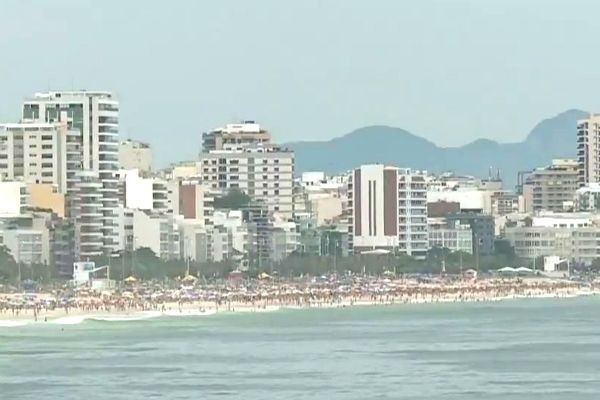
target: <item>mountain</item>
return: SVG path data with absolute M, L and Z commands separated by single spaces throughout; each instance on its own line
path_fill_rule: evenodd
M 333 173 L 343 172 L 363 164 L 372 163 L 381 163 L 416 169 L 424 169 L 434 172 L 453 171 L 460 174 L 468 174 L 478 176 L 487 176 L 490 166 L 495 171 L 499 169 L 508 189 L 515 184 L 518 172 L 528 170 L 549 164 L 553 158 L 575 157 L 576 120 L 588 117 L 588 112 L 572 109 L 538 123 L 522 142 L 514 143 L 501 143 L 486 139 L 479 139 L 460 147 L 441 147 L 427 140 L 402 129 L 388 126 L 373 126 L 363 127 L 341 137 L 327 141 L 293 142 L 285 145 L 296 152 L 296 168 L 298 172 L 317 170 Z

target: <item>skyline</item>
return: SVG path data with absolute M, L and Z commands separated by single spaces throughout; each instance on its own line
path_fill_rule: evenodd
M 48 4 L 9 0 L 0 7 L 7 21 L 0 42 L 0 49 L 11 62 L 0 65 L 3 95 L 0 99 L 0 121 L 17 122 L 22 100 L 38 91 L 79 89 L 116 91 L 122 106 L 121 137 L 149 142 L 156 151 L 156 167 L 161 167 L 172 161 L 197 158 L 202 132 L 237 120 L 256 120 L 272 132 L 276 142 L 331 139 L 368 125 L 387 125 L 402 128 L 442 146 L 460 146 L 482 137 L 503 143 L 521 141 L 538 122 L 574 107 L 592 112 L 600 108 L 593 84 L 600 77 L 592 62 L 576 62 L 600 31 L 592 17 L 600 6 L 588 1 L 565 4 L 558 2 L 487 2 L 484 6 L 474 1 L 379 2 L 375 8 L 359 1 L 331 2 L 308 1 L 299 3 L 225 1 L 215 5 L 186 2 L 141 9 L 140 2 L 117 3 L 61 0 Z

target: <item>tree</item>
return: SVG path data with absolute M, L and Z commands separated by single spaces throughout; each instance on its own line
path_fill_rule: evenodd
M 0 280 L 7 281 L 15 281 L 18 277 L 18 266 L 14 258 L 11 254 L 9 249 L 5 246 L 3 244 L 0 248 Z
M 224 196 L 218 197 L 214 199 L 214 208 L 219 209 L 233 209 L 237 210 L 245 207 L 250 201 L 250 197 L 246 194 L 238 189 L 233 188 L 228 191 Z

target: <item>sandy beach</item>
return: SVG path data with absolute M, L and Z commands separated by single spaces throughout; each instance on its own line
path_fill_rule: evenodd
M 26 294 L 0 294 L 0 328 L 35 323 L 76 324 L 88 319 L 115 321 L 137 320 L 167 316 L 202 316 L 225 312 L 230 313 L 269 312 L 281 309 L 299 309 L 407 304 L 454 302 L 486 302 L 507 300 L 519 298 L 537 298 L 550 297 L 561 298 L 599 294 L 600 290 L 591 285 L 559 280 L 530 279 L 526 280 L 485 280 L 469 282 L 446 282 L 422 283 L 414 281 L 382 279 L 369 279 L 346 285 L 339 282 L 319 284 L 266 283 L 262 282 L 246 287 L 232 287 L 208 288 L 200 286 L 190 286 L 172 291 L 155 288 L 151 294 L 141 286 L 124 291 L 107 293 L 88 290 L 77 293 L 66 300 L 52 293 Z

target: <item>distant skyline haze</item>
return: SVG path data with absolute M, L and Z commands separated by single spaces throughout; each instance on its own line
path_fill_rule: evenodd
M 38 91 L 80 89 L 115 91 L 121 101 L 121 136 L 151 143 L 158 168 L 181 159 L 195 159 L 200 148 L 201 132 L 238 120 L 255 120 L 272 132 L 276 142 L 328 140 L 367 125 L 388 125 L 405 129 L 442 146 L 460 146 L 482 137 L 504 142 L 521 142 L 537 122 L 569 109 L 600 110 L 600 99 L 595 88 L 600 80 L 594 50 L 600 29 L 597 19 L 600 3 L 593 1 L 434 1 L 316 1 L 174 1 L 170 2 L 65 0 L 45 1 L 2 0 L 0 7 L 3 23 L 0 33 L 0 121 L 11 122 L 19 120 L 22 100 Z

